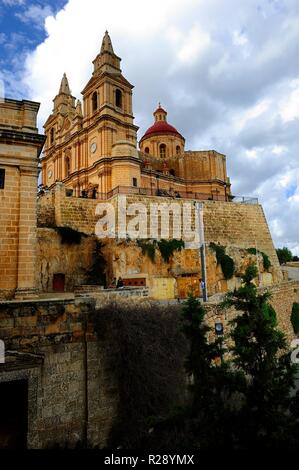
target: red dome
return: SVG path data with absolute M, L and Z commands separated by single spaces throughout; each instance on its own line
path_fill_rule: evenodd
M 181 138 L 183 138 L 181 134 L 172 126 L 165 121 L 158 121 L 146 131 L 144 135 L 141 139 L 142 140 L 149 137 L 153 135 L 170 134 L 174 134 L 180 137 Z

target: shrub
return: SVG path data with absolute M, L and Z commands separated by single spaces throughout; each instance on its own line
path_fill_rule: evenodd
M 269 258 L 267 254 L 258 250 L 258 252 L 261 256 L 262 254 L 263 262 L 263 266 L 265 271 L 268 271 L 271 266 L 271 263 Z M 248 248 L 247 251 L 250 254 L 256 255 L 257 251 L 256 248 Z
M 220 263 L 222 270 L 225 279 L 231 279 L 233 276 L 235 267 L 233 259 L 229 256 L 225 254 L 225 247 L 218 245 L 214 243 L 210 243 L 210 246 L 216 254 L 216 258 L 218 266 Z
M 168 240 L 163 239 L 158 242 L 158 246 L 162 257 L 165 262 L 168 263 L 171 257 L 175 251 L 181 251 L 184 247 L 185 245 L 183 240 L 172 239 Z
M 137 240 L 138 247 L 139 246 L 142 250 L 142 254 L 148 256 L 152 262 L 155 262 L 155 246 L 154 242 L 152 242 L 144 240 Z
M 279 261 L 280 264 L 284 264 L 293 260 L 293 256 L 291 252 L 287 247 L 282 247 L 284 248 L 280 248 L 276 249 L 276 251 Z
M 142 254 L 148 256 L 153 263 L 155 260 L 155 251 L 157 246 L 159 250 L 164 261 L 168 263 L 171 257 L 175 251 L 180 251 L 184 248 L 185 244 L 183 240 L 172 239 L 168 240 L 163 239 L 157 242 L 155 240 L 151 241 L 147 240 L 137 240 L 138 245 L 142 250 Z

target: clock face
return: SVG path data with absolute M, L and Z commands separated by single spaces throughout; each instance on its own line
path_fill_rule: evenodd
M 92 153 L 95 153 L 97 148 L 97 144 L 95 142 L 93 143 L 92 143 L 90 148 Z
M 48 172 L 48 178 L 51 179 L 53 174 L 51 168 Z

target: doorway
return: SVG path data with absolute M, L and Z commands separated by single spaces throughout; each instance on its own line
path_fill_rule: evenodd
M 27 445 L 28 410 L 28 380 L 17 380 L 15 381 L 0 383 L 0 449 L 26 449 Z
M 61 273 L 55 273 L 53 276 L 53 291 L 56 292 L 64 292 L 65 290 L 65 274 Z

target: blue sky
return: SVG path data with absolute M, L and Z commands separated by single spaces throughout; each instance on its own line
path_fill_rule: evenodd
M 263 206 L 276 246 L 286 245 L 299 256 L 299 0 L 157 0 L 57 0 L 43 2 L 39 0 L 0 0 L 0 81 L 5 80 L 5 96 L 30 99 L 40 102 L 39 124 L 40 130 L 52 109 L 52 101 L 58 91 L 62 75 L 66 71 L 73 95 L 81 100 L 81 91 L 92 74 L 92 61 L 99 51 L 104 32 L 107 28 L 111 36 L 115 52 L 122 58 L 123 73 L 134 86 L 133 105 L 136 125 L 140 126 L 139 139 L 152 122 L 152 114 L 159 101 L 168 111 L 169 122 L 177 128 L 186 139 L 186 150 L 214 149 L 227 155 L 228 174 L 231 178 L 233 194 L 258 197 Z
M 21 66 L 23 63 L 27 54 L 34 50 L 38 45 L 44 41 L 47 35 L 44 25 L 45 17 L 55 14 L 64 7 L 68 0 L 52 0 L 48 2 L 37 0 L 1 0 L 0 5 L 0 70 L 4 75 L 7 96 L 13 95 L 16 98 L 16 93 L 21 97 L 27 92 L 22 88 L 18 90 L 12 87 L 10 78 L 14 73 L 18 77 L 20 73 Z M 5 80 L 6 76 L 9 79 Z

